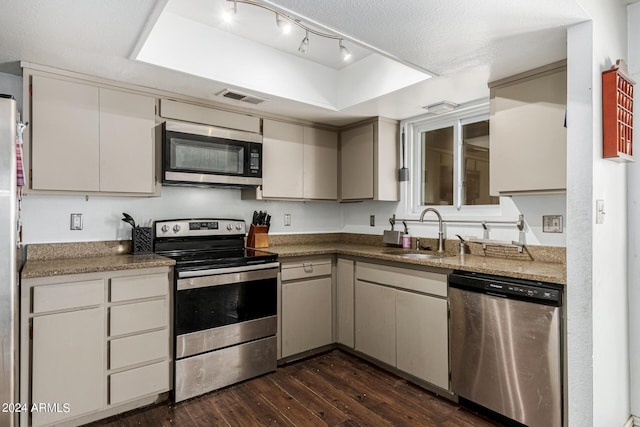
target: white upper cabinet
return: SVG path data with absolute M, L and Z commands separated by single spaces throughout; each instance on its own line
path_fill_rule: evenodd
M 154 126 L 155 98 L 101 88 L 99 104 L 100 120 L 100 191 L 117 192 L 153 193 L 155 185 L 155 172 L 153 158 L 155 150 L 153 146 L 154 142 L 152 133 Z
M 263 119 L 263 182 L 261 190 L 246 189 L 242 191 L 243 198 L 283 199 L 292 200 L 337 200 L 337 180 L 338 140 L 336 132 L 313 128 L 306 126 L 272 120 Z
M 494 196 L 514 194 L 562 192 L 566 190 L 566 130 L 565 123 L 567 86 L 566 64 L 562 61 L 499 81 L 490 84 L 490 194 Z
M 298 125 L 269 120 L 263 120 L 263 176 L 262 197 L 267 198 L 286 198 L 301 199 L 303 195 L 304 138 L 304 128 Z
M 303 190 L 303 199 L 337 200 L 337 188 L 338 140 L 336 132 L 326 130 L 304 127 L 304 147 Z
M 340 200 L 368 200 L 399 201 L 399 183 L 397 179 L 399 128 L 397 122 L 381 118 L 376 119 L 345 128 L 340 134 Z
M 31 79 L 31 145 L 27 148 L 31 161 L 32 180 L 30 189 L 35 190 L 93 193 L 125 193 L 152 195 L 156 190 L 155 166 L 156 162 L 153 132 L 155 121 L 155 97 L 148 96 L 94 86 L 69 80 L 33 75 Z
M 32 82 L 32 115 L 30 122 L 32 137 L 31 149 L 32 171 L 32 189 L 43 190 L 99 191 L 100 144 L 98 103 L 100 98 L 98 88 L 72 82 L 34 76 Z
M 260 118 L 255 116 L 232 112 L 166 99 L 160 99 L 160 117 L 197 123 L 226 128 L 241 130 L 256 133 L 260 133 Z

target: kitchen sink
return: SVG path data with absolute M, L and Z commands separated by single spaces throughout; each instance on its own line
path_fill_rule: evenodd
M 403 254 L 399 254 L 400 257 L 410 259 L 440 259 L 446 257 L 452 256 L 454 255 L 443 253 L 405 253 Z
M 454 254 L 433 252 L 434 251 L 417 252 L 412 250 L 406 249 L 390 249 L 382 252 L 391 255 L 395 255 L 403 258 L 412 259 L 438 259 L 446 257 L 454 256 Z

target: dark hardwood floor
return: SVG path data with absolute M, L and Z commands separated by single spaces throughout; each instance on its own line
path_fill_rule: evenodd
M 388 373 L 358 358 L 335 349 L 334 351 L 279 368 L 276 372 L 177 404 L 165 403 L 135 411 L 92 424 L 91 427 L 140 426 L 264 426 L 269 425 L 302 426 L 417 426 L 472 427 L 502 425 L 422 389 L 394 375 Z

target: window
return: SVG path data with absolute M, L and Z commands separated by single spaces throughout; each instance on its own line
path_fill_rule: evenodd
M 463 206 L 482 205 L 499 205 L 499 198 L 490 196 L 489 191 L 489 123 L 488 106 L 484 104 L 466 111 L 456 111 L 447 116 L 442 115 L 407 124 L 412 132 L 416 170 L 414 192 L 415 207 L 419 209 L 424 206 L 437 205 L 454 206 L 459 209 Z

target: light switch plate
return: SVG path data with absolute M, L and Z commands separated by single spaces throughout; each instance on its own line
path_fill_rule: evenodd
M 604 200 L 600 199 L 596 200 L 596 224 L 603 224 L 604 222 L 605 211 L 604 210 Z
M 284 217 L 284 226 L 291 226 L 291 214 L 285 214 Z
M 543 215 L 543 232 L 552 233 L 563 233 L 563 215 Z
M 81 230 L 83 229 L 83 225 L 82 214 L 80 213 L 72 213 L 70 216 L 70 230 Z

